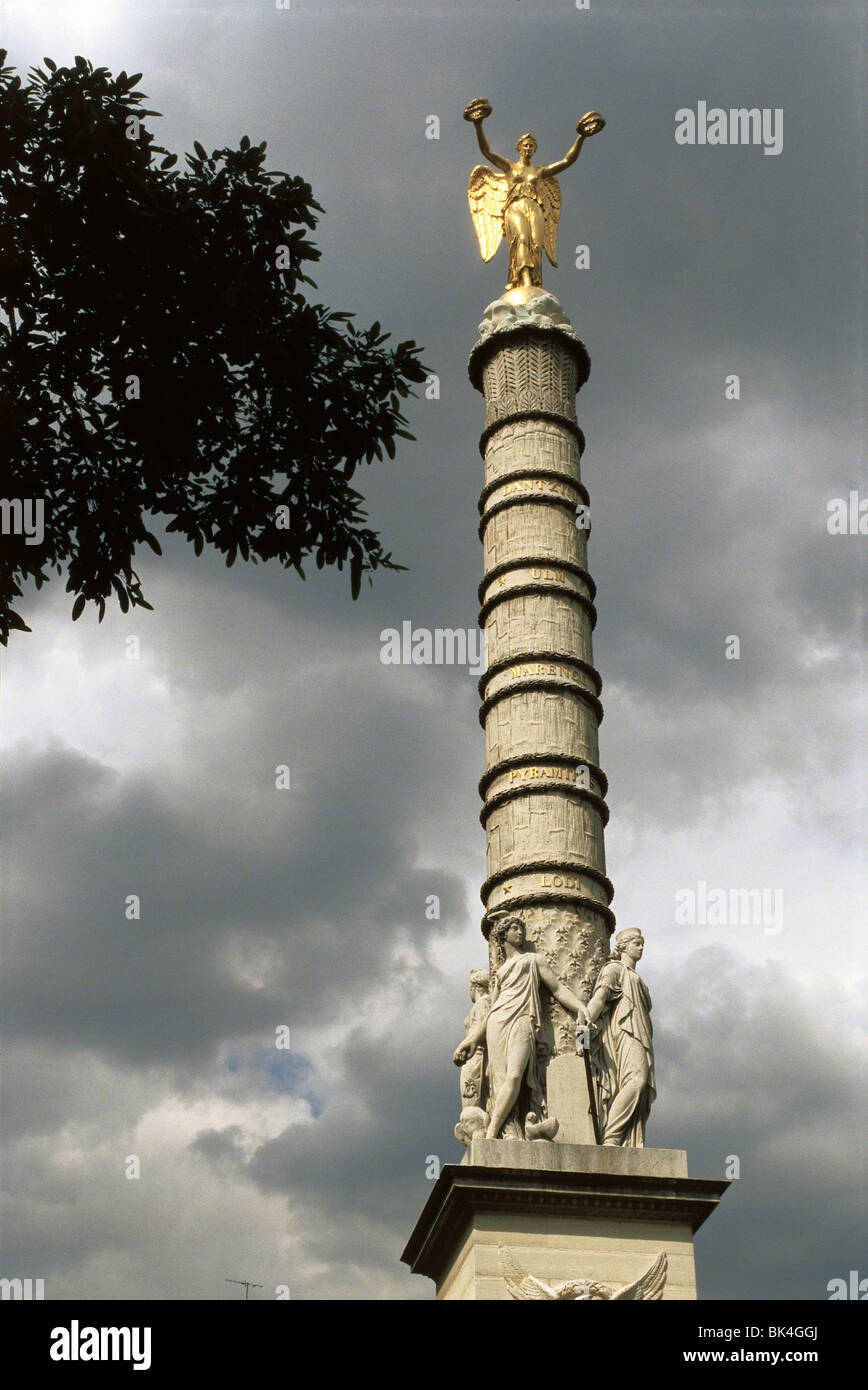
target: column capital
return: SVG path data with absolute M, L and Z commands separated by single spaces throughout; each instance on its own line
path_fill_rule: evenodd
M 540 291 L 527 301 L 517 302 L 504 297 L 494 301 L 485 308 L 483 319 L 478 328 L 479 337 L 471 352 L 468 365 L 470 380 L 477 390 L 484 392 L 483 373 L 485 365 L 502 346 L 515 343 L 518 337 L 553 337 L 570 355 L 576 363 L 576 393 L 587 380 L 590 370 L 590 358 L 584 344 L 578 337 L 560 303 L 555 296 L 545 291 Z

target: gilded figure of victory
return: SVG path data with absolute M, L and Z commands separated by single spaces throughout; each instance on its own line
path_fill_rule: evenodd
M 491 150 L 482 125 L 493 109 L 487 101 L 477 98 L 464 109 L 464 118 L 473 123 L 481 153 L 499 173 L 484 165 L 477 165 L 471 172 L 468 189 L 470 209 L 483 261 L 492 260 L 505 234 L 509 249 L 508 292 L 542 287 L 542 250 L 556 267 L 557 231 L 561 205 L 560 188 L 556 175 L 578 160 L 584 140 L 601 130 L 606 122 L 597 111 L 588 111 L 577 124 L 577 139 L 563 158 L 547 165 L 533 164 L 537 142 L 531 133 L 522 134 L 517 143 L 518 161 L 512 161 Z

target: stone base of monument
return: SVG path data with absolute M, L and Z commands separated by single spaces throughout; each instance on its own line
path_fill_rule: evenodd
M 595 1140 L 584 1061 L 579 1055 L 566 1053 L 556 1056 L 549 1061 L 546 1072 L 546 1086 L 549 1114 L 558 1118 L 559 1126 L 555 1139 L 559 1145 L 580 1146 L 594 1146 Z
M 696 1300 L 693 1234 L 716 1208 L 729 1182 L 689 1178 L 684 1150 L 611 1148 L 579 1144 L 474 1139 L 462 1163 L 444 1166 L 401 1258 L 413 1271 L 433 1279 L 440 1300 L 512 1300 L 503 1260 L 551 1286 L 574 1280 L 590 1280 L 613 1291 L 640 1278 L 661 1252 L 667 1255 L 667 1277 L 662 1293 L 663 1300 Z

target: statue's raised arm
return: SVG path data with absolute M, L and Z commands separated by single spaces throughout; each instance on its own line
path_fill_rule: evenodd
M 509 175 L 511 168 L 510 161 L 495 153 L 491 148 L 483 128 L 483 121 L 493 112 L 490 105 L 485 99 L 474 99 L 465 109 L 463 114 L 465 119 L 473 123 L 478 143 L 483 156 L 504 174 Z
M 488 101 L 476 99 L 464 109 L 464 118 L 473 123 L 481 153 L 499 172 L 495 173 L 485 165 L 477 165 L 471 173 L 468 189 L 469 205 L 483 260 L 491 261 L 505 234 L 509 247 L 509 275 L 505 292 L 511 297 L 528 298 L 542 288 L 542 250 L 556 267 L 556 242 L 561 203 L 560 189 L 555 175 L 575 162 L 585 139 L 604 127 L 606 121 L 595 111 L 588 112 L 577 124 L 577 139 L 564 158 L 548 166 L 537 166 L 532 162 L 538 143 L 530 133 L 522 134 L 517 143 L 518 161 L 511 161 L 493 152 L 483 130 L 483 122 L 492 112 Z
M 585 139 L 590 137 L 603 129 L 606 123 L 604 118 L 597 111 L 588 111 L 577 123 L 577 137 L 567 154 L 561 159 L 541 168 L 541 175 L 552 177 L 562 172 L 576 162 L 580 154 Z

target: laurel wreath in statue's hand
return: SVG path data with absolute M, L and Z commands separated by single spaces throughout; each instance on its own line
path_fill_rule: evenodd
M 589 111 L 582 116 L 576 127 L 577 133 L 581 134 L 587 138 L 597 133 L 604 128 L 606 122 L 600 113 L 593 111 Z
M 464 119 L 474 123 L 478 122 L 487 118 L 492 112 L 492 108 L 489 102 L 484 99 L 475 99 L 468 104 L 463 113 Z

